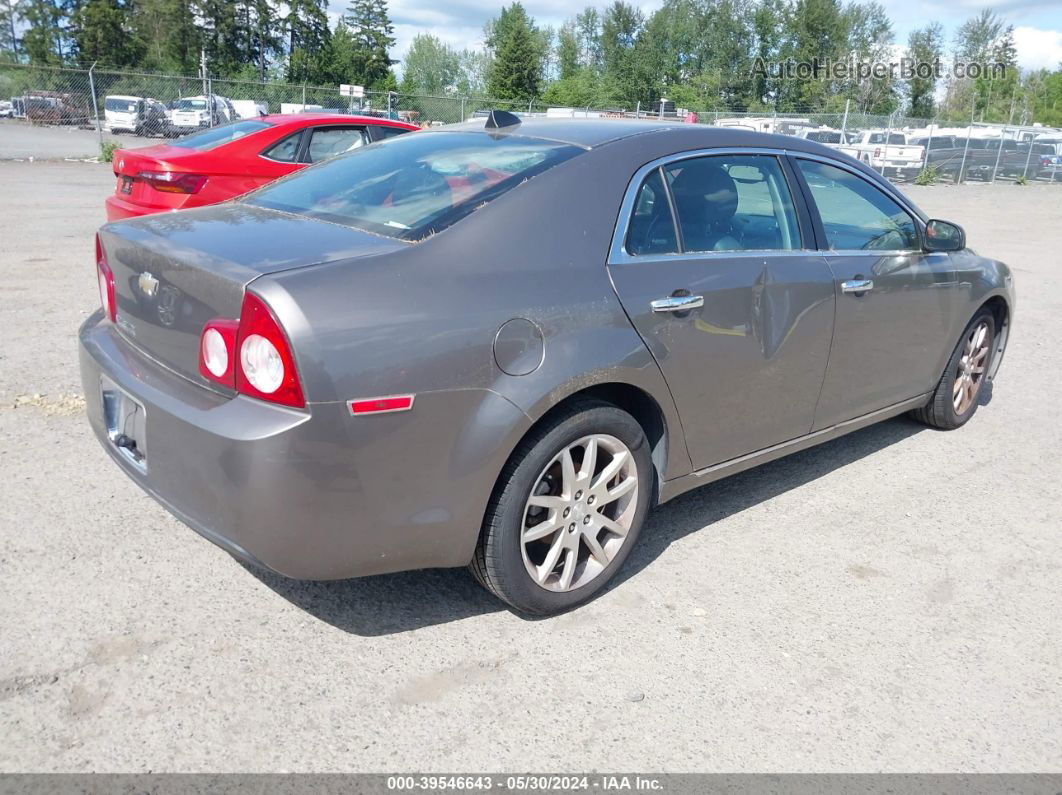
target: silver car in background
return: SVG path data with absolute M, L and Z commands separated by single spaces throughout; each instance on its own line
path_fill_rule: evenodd
M 232 554 L 292 578 L 335 579 L 426 567 L 468 566 L 483 585 L 520 611 L 546 615 L 578 605 L 604 588 L 632 551 L 650 507 L 722 477 L 906 412 L 936 428 L 956 428 L 969 420 L 1000 363 L 1011 328 L 1014 299 L 1009 268 L 968 250 L 960 227 L 927 217 L 889 183 L 860 163 L 816 142 L 734 129 L 621 120 L 523 120 L 498 112 L 488 119 L 380 142 L 286 178 L 228 204 L 107 224 L 98 232 L 97 259 L 102 306 L 80 329 L 80 358 L 89 422 L 122 471 L 184 522 Z

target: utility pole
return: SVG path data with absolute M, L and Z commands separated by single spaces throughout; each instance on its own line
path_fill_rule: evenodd
M 97 100 L 94 82 L 93 70 L 94 70 L 98 61 L 95 61 L 89 69 L 88 74 L 93 110 L 100 148 L 102 153 L 103 140 L 102 137 L 102 129 L 99 116 Z

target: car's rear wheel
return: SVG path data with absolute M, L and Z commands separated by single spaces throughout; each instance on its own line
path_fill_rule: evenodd
M 995 341 L 995 317 L 989 309 L 983 308 L 978 312 L 965 329 L 930 400 L 925 407 L 910 412 L 914 418 L 932 427 L 951 430 L 963 426 L 976 412 L 979 398 L 987 378 Z
M 478 580 L 490 591 L 520 611 L 541 615 L 561 612 L 588 600 L 604 588 L 620 568 L 636 542 L 648 510 L 654 477 L 648 443 L 640 425 L 631 415 L 609 404 L 587 400 L 572 405 L 524 440 L 506 465 L 489 505 L 471 570 Z

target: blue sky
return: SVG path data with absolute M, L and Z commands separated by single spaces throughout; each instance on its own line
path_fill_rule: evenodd
M 497 14 L 502 4 L 501 0 L 389 0 L 390 13 L 395 24 L 397 43 L 391 57 L 402 58 L 412 37 L 422 32 L 428 32 L 459 48 L 478 48 L 482 46 L 482 30 L 484 21 Z M 1020 64 L 1023 68 L 1056 67 L 1062 59 L 1062 3 L 1057 0 L 1005 0 L 988 6 L 1014 26 Z M 985 0 L 882 0 L 894 24 L 897 43 L 904 43 L 909 32 L 931 20 L 940 21 L 949 34 L 967 18 L 976 14 L 986 6 Z M 523 0 L 525 6 L 539 24 L 558 26 L 585 6 L 584 0 Z M 649 0 L 638 3 L 647 14 L 658 7 L 662 0 Z M 332 0 L 331 11 L 337 17 L 347 5 L 346 0 Z M 602 8 L 609 3 L 600 0 L 595 5 Z

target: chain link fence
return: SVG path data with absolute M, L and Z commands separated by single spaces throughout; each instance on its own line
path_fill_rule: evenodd
M 808 137 L 847 152 L 894 180 L 926 183 L 1011 180 L 1062 183 L 1062 132 L 1035 126 L 971 124 L 958 127 L 923 118 L 846 113 L 770 113 L 720 109 L 690 112 L 663 101 L 650 108 L 556 108 L 537 102 L 517 102 L 478 97 L 409 95 L 393 92 L 365 92 L 363 97 L 341 96 L 339 88 L 215 78 L 0 64 L 0 118 L 0 152 L 0 158 L 66 156 L 75 145 L 84 149 L 75 154 L 88 155 L 114 136 L 133 134 L 145 139 L 166 137 L 261 114 L 317 111 L 386 117 L 425 126 L 456 123 L 498 108 L 519 114 L 571 117 L 666 119 L 675 123 L 697 123 Z M 84 131 L 74 144 L 70 135 L 61 141 L 64 151 L 50 150 L 56 140 L 38 128 L 64 128 Z

